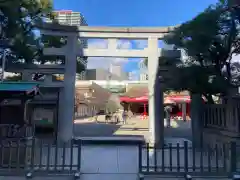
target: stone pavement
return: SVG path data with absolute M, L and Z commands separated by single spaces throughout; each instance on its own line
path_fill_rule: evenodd
M 99 122 L 95 122 L 93 119 L 89 118 L 81 119 L 76 119 L 75 122 L 75 136 L 84 137 L 108 136 L 123 136 L 121 135 L 130 136 L 139 135 L 144 136 L 144 137 L 148 142 L 150 133 L 148 132 L 149 130 L 149 124 L 148 120 L 143 120 L 142 121 L 140 117 L 134 117 L 130 119 L 129 119 L 127 124 L 117 123 L 119 124 L 114 124 L 106 123 L 104 119 L 104 116 L 99 116 L 98 121 Z M 176 121 L 177 127 L 173 128 L 165 128 L 165 137 L 168 137 L 183 138 L 191 140 L 191 134 L 190 121 L 186 122 L 182 121 Z

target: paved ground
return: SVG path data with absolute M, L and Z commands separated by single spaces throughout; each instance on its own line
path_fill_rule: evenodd
M 129 136 L 140 135 L 144 136 L 147 141 L 149 138 L 149 124 L 148 120 L 142 120 L 138 117 L 133 117 L 135 118 L 130 119 L 126 125 L 124 125 L 121 123 L 116 124 L 106 123 L 103 116 L 98 118 L 98 123 L 93 120 L 89 118 L 81 119 L 76 119 L 75 122 L 75 136 L 86 137 L 107 136 L 111 136 L 124 135 Z M 173 124 L 174 128 L 165 128 L 165 137 L 170 138 L 168 137 L 179 138 L 183 138 L 191 140 L 191 134 L 190 121 L 186 122 L 180 121 L 175 121 Z

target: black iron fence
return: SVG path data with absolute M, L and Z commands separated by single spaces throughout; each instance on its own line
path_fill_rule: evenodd
M 13 175 L 22 174 L 26 174 L 26 172 L 30 172 L 48 174 L 54 173 L 55 174 L 72 174 L 80 171 L 81 148 L 81 144 L 74 144 L 73 142 L 65 143 L 57 143 L 47 142 L 43 140 L 38 140 L 34 138 L 28 139 L 15 139 L 11 138 L 9 139 L 2 139 L 0 142 L 0 174 L 15 174 Z
M 19 138 L 30 137 L 34 136 L 35 129 L 34 126 L 30 125 L 24 125 L 8 124 L 0 124 L 0 139 L 13 138 Z
M 240 148 L 233 142 L 226 144 L 217 144 L 213 147 L 205 146 L 198 148 L 193 147 L 191 143 L 185 141 L 182 145 L 178 143 L 176 144 L 169 144 L 163 147 L 148 144 L 143 145 L 139 143 L 135 145 L 139 147 L 139 173 L 150 175 L 162 175 L 181 176 L 187 174 L 199 176 L 230 176 L 238 172 L 240 173 L 240 161 L 238 152 Z M 26 172 L 30 172 L 41 175 L 54 174 L 74 175 L 77 172 L 81 173 L 81 153 L 83 141 L 79 140 L 73 140 L 68 143 L 47 141 L 34 138 L 14 139 L 16 138 L 6 138 L 0 140 L 0 176 L 7 175 L 26 175 Z M 97 142 L 84 142 L 88 143 L 97 145 Z
M 235 173 L 240 171 L 240 160 L 238 156 L 239 148 L 235 142 L 228 144 L 221 144 L 223 145 L 216 144 L 215 147 L 205 146 L 198 148 L 193 147 L 192 144 L 187 141 L 185 141 L 183 145 L 178 144 L 168 144 L 163 147 L 159 147 L 154 145 L 147 144 L 143 146 L 140 146 L 139 152 L 139 169 L 140 173 L 151 175 L 151 174 L 155 174 L 183 175 L 187 174 L 199 176 L 230 176 Z

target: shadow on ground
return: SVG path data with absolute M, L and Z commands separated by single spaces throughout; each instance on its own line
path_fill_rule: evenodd
M 191 122 L 189 121 L 186 122 L 182 121 L 177 121 L 178 125 L 178 127 L 176 128 L 166 128 L 165 126 L 164 130 L 164 134 L 166 138 L 184 138 L 190 140 L 192 139 Z
M 129 127 L 121 127 L 121 130 L 128 131 L 149 131 L 149 129 L 148 128 L 144 128 L 132 127 L 133 128 Z
M 145 121 L 140 120 L 135 118 L 135 119 L 130 120 L 126 125 L 120 124 L 113 124 L 107 123 L 103 121 L 95 122 L 87 120 L 77 120 L 74 125 L 74 135 L 77 137 L 99 137 L 120 136 L 122 137 L 127 136 L 125 137 L 134 136 L 144 136 L 146 140 L 148 140 L 150 136 L 149 130 L 148 125 L 149 127 L 149 123 L 147 120 Z M 184 138 L 189 140 L 193 139 L 191 137 L 191 123 L 189 122 L 180 121 L 176 121 L 178 125 L 177 126 L 176 128 L 164 128 L 164 133 L 166 138 Z
M 116 131 L 120 128 L 120 125 L 112 124 L 100 123 L 90 122 L 88 123 L 74 124 L 74 132 L 75 136 L 87 137 L 94 136 L 113 136 Z

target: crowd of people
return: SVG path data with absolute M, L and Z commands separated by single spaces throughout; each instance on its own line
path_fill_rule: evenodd
M 105 122 L 108 123 L 112 123 L 119 124 L 117 123 L 127 124 L 128 120 L 129 120 L 135 115 L 129 110 L 125 110 L 119 109 L 115 112 L 105 112 L 105 111 L 100 114 L 96 113 L 93 116 L 95 117 L 95 121 L 97 121 L 99 115 L 105 115 Z M 164 118 L 166 122 L 166 126 L 169 127 L 171 126 L 171 120 L 175 115 L 178 110 L 179 112 L 179 108 L 177 109 L 178 106 L 173 106 L 175 105 L 167 104 L 169 105 L 165 105 L 164 110 Z M 147 112 L 146 114 L 142 113 L 141 116 L 145 116 L 148 117 L 148 116 Z
M 105 116 L 105 121 L 107 122 L 111 122 L 118 123 L 127 124 L 127 122 L 133 115 L 134 114 L 130 111 L 124 110 L 118 110 L 117 112 L 113 113 L 107 113 Z M 164 117 L 166 120 L 167 127 L 170 127 L 171 119 L 171 114 L 173 110 L 173 106 L 171 105 L 166 105 L 164 108 Z
M 107 113 L 105 116 L 105 121 L 108 122 L 120 123 L 127 124 L 128 118 L 129 120 L 132 116 L 132 115 L 131 111 L 123 110 L 118 110 L 117 112 L 113 113 Z

